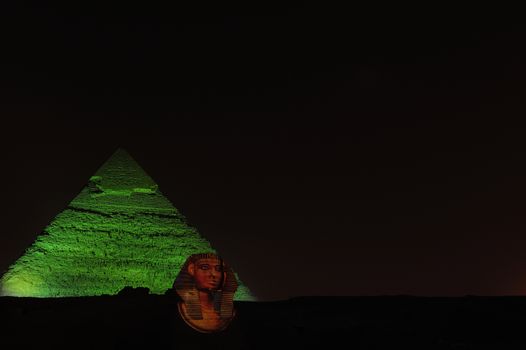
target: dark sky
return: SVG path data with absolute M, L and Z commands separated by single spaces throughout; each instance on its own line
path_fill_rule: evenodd
M 1 47 L 0 76 L 2 228 L 0 235 L 0 271 L 4 271 L 33 241 L 38 233 L 75 197 L 98 167 L 119 147 L 125 147 L 159 185 L 161 190 L 225 258 L 258 296 L 267 300 L 303 295 L 363 295 L 398 294 L 427 295 L 505 295 L 526 293 L 526 142 L 524 125 L 526 68 L 525 29 L 513 9 L 374 7 L 330 8 L 299 3 L 280 7 L 180 5 L 169 8 L 146 4 L 122 6 L 92 3 L 88 5 L 52 5 L 5 7 L 0 11 Z

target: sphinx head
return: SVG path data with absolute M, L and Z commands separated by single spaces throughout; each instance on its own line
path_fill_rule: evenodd
M 196 330 L 208 332 L 223 329 L 233 317 L 234 313 L 233 304 L 233 297 L 238 285 L 235 275 L 228 265 L 218 255 L 211 253 L 203 253 L 201 254 L 195 254 L 188 257 L 174 283 L 174 288 L 183 301 L 179 305 L 179 310 L 184 320 Z

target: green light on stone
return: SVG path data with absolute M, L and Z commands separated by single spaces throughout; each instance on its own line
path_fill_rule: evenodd
M 185 219 L 159 190 L 157 185 L 124 150 L 118 150 L 90 179 L 88 184 L 72 202 L 45 228 L 43 232 L 0 280 L 0 295 L 42 297 L 115 295 L 125 286 L 150 288 L 151 293 L 162 294 L 171 287 L 181 267 L 189 255 L 206 252 L 216 252 L 198 232 L 187 224 Z M 241 282 L 234 300 L 255 300 L 248 288 Z
M 40 278 L 36 276 L 22 273 L 20 273 L 8 279 L 1 285 L 0 292 L 0 296 L 19 296 L 23 297 L 38 296 L 45 296 L 43 295 L 39 295 L 43 289 L 39 286 L 43 283 Z

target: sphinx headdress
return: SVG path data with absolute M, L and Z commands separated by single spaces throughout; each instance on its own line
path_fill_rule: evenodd
M 188 269 L 190 264 L 194 264 L 201 259 L 218 259 L 222 267 L 222 280 L 218 289 L 210 291 L 213 297 L 214 309 L 219 314 L 221 319 L 229 319 L 233 317 L 233 298 L 238 285 L 235 275 L 230 267 L 219 257 L 213 253 L 202 253 L 200 254 L 194 254 L 187 258 L 176 279 L 173 286 L 186 305 L 186 311 L 189 317 L 194 320 L 202 320 L 203 318 L 199 296 L 194 277 L 190 274 Z

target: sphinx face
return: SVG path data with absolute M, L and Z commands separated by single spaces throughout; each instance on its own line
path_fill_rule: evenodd
M 234 273 L 223 260 L 214 254 L 208 253 L 203 253 L 190 256 L 185 263 L 174 283 L 174 287 L 182 300 L 178 304 L 178 310 L 183 320 L 191 327 L 200 332 L 206 333 L 217 332 L 226 328 L 235 316 L 233 297 L 237 287 L 237 283 Z
M 188 270 L 189 270 L 189 274 L 193 276 L 195 280 L 196 288 L 199 290 L 218 290 L 223 282 L 223 267 L 222 263 L 219 259 L 213 258 L 206 258 L 204 259 L 199 259 L 194 263 L 189 265 Z

